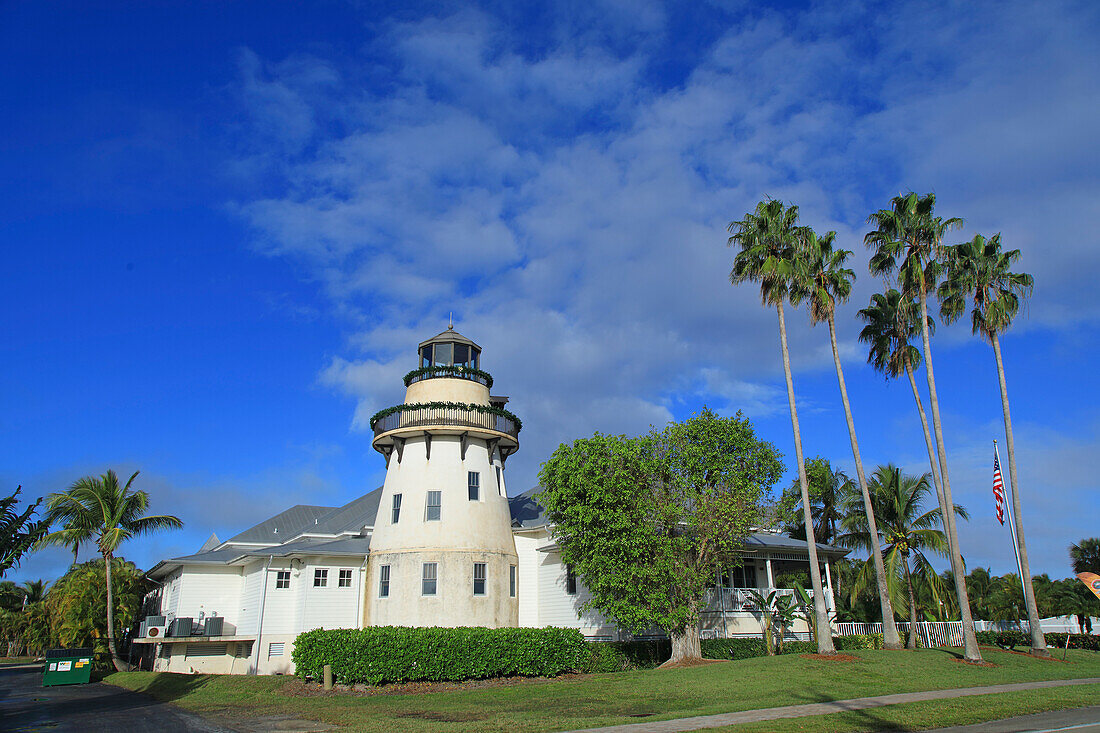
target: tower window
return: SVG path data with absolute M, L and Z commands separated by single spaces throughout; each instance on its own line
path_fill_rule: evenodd
M 281 570 L 276 573 L 276 583 L 275 585 L 276 589 L 288 589 L 290 584 L 290 576 L 291 574 L 289 570 L 283 571 Z
M 510 565 L 509 570 L 509 593 L 510 597 L 516 597 L 517 589 L 517 565 Z
M 478 596 L 482 596 L 486 594 L 486 563 L 474 563 L 473 570 L 473 595 Z
M 327 587 L 327 578 L 328 570 L 323 568 L 315 569 L 314 583 L 314 587 Z
M 577 582 L 575 573 L 570 565 L 566 565 L 566 593 L 570 595 L 576 595 L 577 591 Z
M 421 348 L 421 367 L 428 367 L 432 366 L 432 345 L 430 344 Z
M 480 490 L 480 476 L 479 472 L 468 472 L 468 497 L 470 501 L 475 501 L 479 500 Z
M 402 495 L 398 493 L 393 495 L 392 500 L 392 523 L 394 524 L 398 523 L 400 514 Z
M 498 495 L 503 496 L 502 473 L 500 465 L 495 467 L 496 477 L 496 481 L 498 489 Z
M 426 521 L 439 521 L 441 517 L 441 491 L 427 491 Z
M 424 563 L 422 573 L 422 595 L 428 596 L 432 596 L 436 595 L 437 585 L 437 563 Z
M 389 593 L 390 579 L 390 565 L 382 565 L 380 568 L 379 593 L 379 597 L 383 598 L 388 597 Z

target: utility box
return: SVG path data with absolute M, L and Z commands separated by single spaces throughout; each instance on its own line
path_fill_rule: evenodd
M 189 617 L 178 617 L 172 620 L 168 632 L 168 636 L 173 637 L 186 637 L 192 635 L 193 618 Z
M 89 648 L 57 649 L 47 651 L 46 656 L 42 685 L 47 686 L 70 684 L 82 684 L 90 682 L 90 676 L 93 658 L 93 650 Z

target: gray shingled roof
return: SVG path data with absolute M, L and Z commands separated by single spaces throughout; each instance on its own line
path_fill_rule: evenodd
M 229 543 L 276 543 L 296 536 L 309 527 L 314 525 L 315 521 L 334 511 L 334 507 L 303 505 L 296 505 L 239 533 L 225 541 Z
M 380 487 L 340 507 L 332 510 L 326 515 L 318 520 L 316 524 L 311 528 L 307 526 L 302 532 L 337 535 L 346 532 L 359 532 L 365 527 L 374 525 L 382 490 Z
M 544 508 L 533 498 L 542 490 L 542 486 L 537 486 L 514 497 L 509 497 L 509 506 L 513 527 L 522 528 L 535 528 L 546 524 Z

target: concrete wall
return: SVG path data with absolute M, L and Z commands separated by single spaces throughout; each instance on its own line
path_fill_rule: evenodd
M 518 622 L 518 600 L 509 596 L 509 566 L 518 564 L 507 499 L 496 483 L 497 453 L 491 455 L 485 440 L 470 438 L 464 460 L 458 435 L 434 435 L 429 459 L 423 436 L 407 440 L 400 463 L 395 453 L 390 459 L 372 539 L 368 590 L 369 617 L 371 625 L 456 626 L 515 626 Z M 437 592 L 435 596 L 421 595 L 422 564 L 438 563 Z M 473 596 L 473 563 L 483 562 L 487 564 L 486 595 Z M 426 519 L 427 491 L 441 491 L 441 509 L 439 521 Z M 468 497 L 468 474 L 471 470 L 480 473 L 480 497 L 472 502 Z M 380 575 L 382 566 L 390 566 L 390 596 L 379 598 Z M 393 495 L 403 496 L 398 524 L 392 522 Z M 462 382 L 466 380 L 428 380 L 425 384 L 441 381 Z
M 424 403 L 437 401 L 444 402 L 457 402 L 471 404 L 489 405 L 489 399 L 490 393 L 487 387 L 473 380 L 454 378 L 432 378 L 413 383 L 406 389 L 405 404 Z

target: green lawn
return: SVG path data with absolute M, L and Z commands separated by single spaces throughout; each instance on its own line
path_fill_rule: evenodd
M 996 667 L 982 668 L 959 663 L 955 651 L 933 649 L 914 651 L 855 651 L 858 662 L 819 661 L 794 655 L 720 663 L 690 669 L 631 672 L 415 695 L 286 695 L 294 682 L 280 677 L 200 676 L 136 672 L 111 674 L 104 681 L 153 694 L 193 710 L 232 717 L 282 713 L 337 724 L 365 733 L 395 733 L 424 730 L 427 723 L 432 731 L 548 731 L 671 718 L 910 691 L 999 684 L 1042 679 L 1100 677 L 1100 652 L 1070 650 L 1068 664 L 986 649 L 982 654 Z M 914 727 L 941 706 L 946 715 L 986 713 L 984 720 L 1035 711 L 1030 706 L 1062 699 L 1056 708 L 1100 703 L 1100 685 L 1068 690 L 1044 690 L 1037 695 L 1016 693 L 964 700 L 903 706 L 823 718 L 828 724 L 809 720 L 770 723 L 760 730 L 859 730 L 860 720 L 887 720 L 886 715 L 899 715 L 896 725 Z M 931 727 L 939 720 L 928 720 L 923 727 Z M 1001 701 L 985 705 L 987 698 Z

